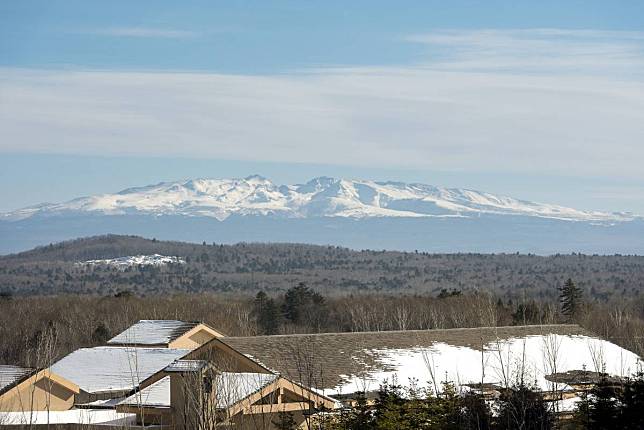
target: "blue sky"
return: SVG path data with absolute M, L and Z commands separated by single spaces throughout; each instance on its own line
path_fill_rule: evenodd
M 592 2 L 440 1 L 397 2 L 145 1 L 6 1 L 0 7 L 0 211 L 159 181 L 193 177 L 247 176 L 256 172 L 280 182 L 299 182 L 316 175 L 429 182 L 438 185 L 465 187 L 588 209 L 644 212 L 644 51 L 644 3 L 639 1 Z

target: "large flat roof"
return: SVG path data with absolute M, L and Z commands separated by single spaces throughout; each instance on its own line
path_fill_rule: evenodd
M 399 384 L 408 386 L 414 378 L 421 387 L 431 382 L 438 384 L 447 378 L 458 384 L 487 382 L 502 383 L 513 377 L 519 361 L 525 363 L 526 381 L 541 386 L 546 384 L 545 375 L 585 367 L 589 370 L 604 365 L 608 373 L 634 372 L 638 357 L 633 353 L 607 341 L 598 338 L 577 325 L 537 325 L 529 326 L 494 327 L 430 330 L 307 334 L 248 337 L 230 337 L 219 339 L 245 355 L 258 360 L 288 378 L 324 391 L 328 395 L 349 394 L 358 391 L 376 391 L 382 382 L 396 378 Z M 557 361 L 556 369 L 548 369 L 551 361 Z

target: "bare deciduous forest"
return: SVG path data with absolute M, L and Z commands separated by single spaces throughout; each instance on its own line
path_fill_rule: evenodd
M 400 330 L 574 322 L 643 356 L 644 298 L 639 295 L 644 281 L 644 257 L 563 255 L 547 257 L 521 255 L 431 254 L 349 250 L 344 248 L 278 244 L 201 245 L 155 241 L 132 237 L 108 236 L 63 243 L 0 259 L 0 339 L 0 363 L 28 364 L 44 335 L 54 334 L 54 355 L 60 357 L 79 347 L 101 344 L 139 319 L 174 319 L 203 321 L 229 335 L 247 335 L 289 333 Z M 78 261 L 151 253 L 181 256 L 187 263 L 156 267 L 144 266 L 119 269 L 111 267 L 78 265 Z M 561 311 L 560 289 L 568 278 L 573 278 L 582 293 L 573 313 Z

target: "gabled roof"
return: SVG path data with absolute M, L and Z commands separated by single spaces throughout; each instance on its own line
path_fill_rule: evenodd
M 129 391 L 135 389 L 143 380 L 160 371 L 174 361 L 186 355 L 190 350 L 182 349 L 150 348 L 112 347 L 104 346 L 92 348 L 83 348 L 73 352 L 50 367 L 52 371 L 75 383 L 84 391 L 90 393 L 117 391 Z
M 529 373 L 525 378 L 528 383 L 536 382 L 540 386 L 549 384 L 545 377 L 549 365 L 547 355 L 557 355 L 556 371 L 561 372 L 585 366 L 590 369 L 604 361 L 608 372 L 634 372 L 638 359 L 636 355 L 614 344 L 600 339 L 576 325 L 544 325 L 538 326 L 490 327 L 477 328 L 383 332 L 340 333 L 246 337 L 230 337 L 217 339 L 249 357 L 259 357 L 265 365 L 290 379 L 321 390 L 330 395 L 349 394 L 358 391 L 375 391 L 381 383 L 396 376 L 398 384 L 407 385 L 414 377 L 421 387 L 433 378 L 438 385 L 447 378 L 460 385 L 474 382 L 499 383 L 505 375 L 507 381 L 509 371 L 514 369 L 519 360 L 524 360 Z M 483 379 L 481 367 L 486 367 Z
M 16 366 L 10 365 L 0 365 L 0 394 L 8 390 L 22 381 L 35 372 L 35 369 Z
M 217 396 L 217 408 L 224 409 L 228 408 L 247 398 L 278 379 L 278 375 L 271 374 L 251 373 L 242 373 L 224 372 L 216 375 L 213 384 L 216 388 Z M 170 375 L 163 378 L 122 401 L 120 405 L 130 406 L 159 407 L 163 408 L 170 407 Z
M 127 329 L 111 339 L 107 343 L 111 345 L 161 345 L 168 344 L 186 333 L 201 323 L 195 322 L 187 322 L 175 320 L 141 320 L 136 323 Z

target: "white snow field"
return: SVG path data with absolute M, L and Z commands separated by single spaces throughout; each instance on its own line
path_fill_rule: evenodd
M 460 389 L 466 384 L 489 383 L 509 386 L 523 378 L 526 384 L 534 385 L 543 391 L 566 389 L 565 384 L 557 384 L 547 381 L 546 375 L 574 370 L 584 370 L 607 373 L 616 376 L 630 376 L 637 371 L 642 362 L 637 355 L 610 342 L 588 336 L 548 334 L 514 338 L 486 344 L 482 351 L 467 347 L 450 345 L 440 342 L 428 347 L 420 347 L 405 349 L 387 349 L 364 351 L 379 364 L 359 375 L 343 375 L 343 382 L 330 390 L 324 390 L 327 395 L 349 394 L 358 391 L 376 391 L 383 382 L 394 382 L 407 387 L 413 384 L 420 388 L 431 388 L 433 384 L 439 387 L 443 381 L 451 381 Z
M 121 426 L 128 427 L 136 424 L 136 414 L 130 413 L 118 413 L 114 410 L 108 409 L 72 409 L 65 411 L 35 411 L 13 412 L 0 412 L 0 423 L 7 425 L 37 425 L 41 426 L 49 424 L 77 424 L 97 426 Z
M 536 203 L 467 189 L 443 188 L 417 183 L 384 182 L 339 179 L 324 177 L 315 178 L 305 184 L 289 185 L 277 185 L 265 178 L 258 176 L 251 176 L 244 179 L 196 179 L 163 183 L 124 190 L 114 194 L 105 194 L 79 198 L 64 203 L 40 204 L 0 215 L 0 220 L 14 221 L 37 216 L 52 216 L 66 214 L 85 213 L 103 215 L 121 215 L 130 214 L 198 216 L 223 220 L 233 215 L 266 215 L 295 218 L 320 217 L 343 217 L 354 218 L 377 217 L 464 217 L 489 214 L 521 215 L 575 221 L 606 222 L 626 221 L 634 219 L 632 214 L 583 211 L 556 205 Z

